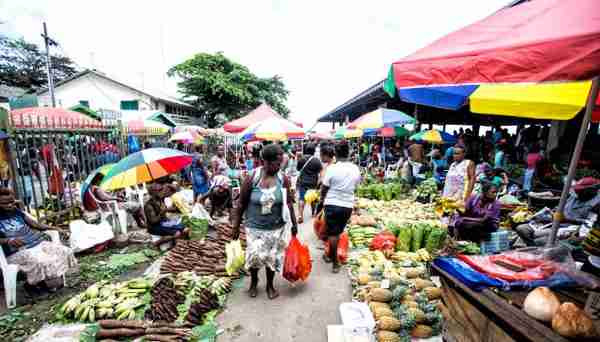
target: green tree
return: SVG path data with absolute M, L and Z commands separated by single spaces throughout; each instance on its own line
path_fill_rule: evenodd
M 287 117 L 289 110 L 285 104 L 289 92 L 279 76 L 275 76 L 267 78 L 261 78 L 255 75 L 246 67 L 227 58 L 221 51 L 215 54 L 199 53 L 181 63 L 170 68 L 167 75 L 177 78 L 179 91 L 183 96 L 183 100 L 195 105 L 204 110 L 209 127 L 216 127 L 220 122 L 219 118 L 224 116 L 229 121 L 240 117 L 264 102 L 268 104 L 282 116 Z
M 0 35 L 0 84 L 32 90 L 47 87 L 46 57 L 44 52 L 35 44 L 30 43 L 22 39 L 13 39 Z M 72 75 L 77 72 L 72 60 L 65 56 L 52 53 L 51 58 L 54 80 L 57 82 Z

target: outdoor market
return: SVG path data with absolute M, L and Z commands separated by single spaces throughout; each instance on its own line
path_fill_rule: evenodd
M 471 341 L 600 341 L 600 165 L 596 147 L 600 140 L 600 1 L 590 0 L 518 0 L 401 58 L 389 61 L 386 78 L 310 123 L 288 115 L 267 98 L 251 103 L 228 118 L 224 104 L 202 123 L 186 113 L 233 95 L 205 95 L 186 102 L 129 86 L 95 70 L 82 71 L 53 84 L 50 71 L 48 88 L 10 98 L 8 108 L 0 107 L 0 273 L 1 277 L 0 332 L 1 341 L 198 341 L 328 341 L 332 342 Z M 81 80 L 103 87 L 103 80 L 142 99 L 120 101 L 120 110 L 92 109 L 87 100 L 63 109 L 63 100 Z M 176 65 L 168 72 L 194 84 Z M 209 63 L 210 79 L 222 70 Z M 248 76 L 227 76 L 237 82 Z M 52 103 L 43 105 L 46 92 Z

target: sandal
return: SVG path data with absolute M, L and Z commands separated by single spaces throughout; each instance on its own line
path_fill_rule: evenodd
M 269 299 L 272 300 L 273 300 L 279 297 L 279 293 L 276 289 L 272 288 L 271 289 L 267 288 L 267 294 Z
M 334 264 L 332 269 L 332 273 L 336 274 L 340 272 L 341 268 L 341 266 L 339 264 L 335 263 Z
M 253 287 L 253 288 L 251 287 L 248 291 L 248 293 L 249 297 L 254 298 L 256 298 L 258 294 L 258 290 L 257 287 Z

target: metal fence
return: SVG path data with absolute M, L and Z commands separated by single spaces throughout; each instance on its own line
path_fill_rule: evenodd
M 41 220 L 55 222 L 67 219 L 81 207 L 80 185 L 93 170 L 107 163 L 117 162 L 125 153 L 126 145 L 119 126 L 99 126 L 95 128 L 67 128 L 76 127 L 74 123 L 57 123 L 37 118 L 29 128 L 14 127 L 9 115 L 9 119 L 2 123 L 9 137 L 5 152 L 10 157 L 10 179 L 3 181 L 3 185 L 11 187 L 27 211 Z

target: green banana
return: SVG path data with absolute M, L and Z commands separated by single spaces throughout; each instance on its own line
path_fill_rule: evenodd
M 89 299 L 92 299 L 98 297 L 99 291 L 99 287 L 96 285 L 98 284 L 94 284 L 88 288 L 85 292 L 85 296 Z
M 129 310 L 125 311 L 124 310 L 121 314 L 116 317 L 117 320 L 122 320 L 129 317 Z
M 135 319 L 136 314 L 134 310 L 130 310 L 130 312 L 128 316 L 128 319 L 131 320 Z
M 88 318 L 90 322 L 95 322 L 95 310 L 92 308 L 91 307 L 88 314 Z

